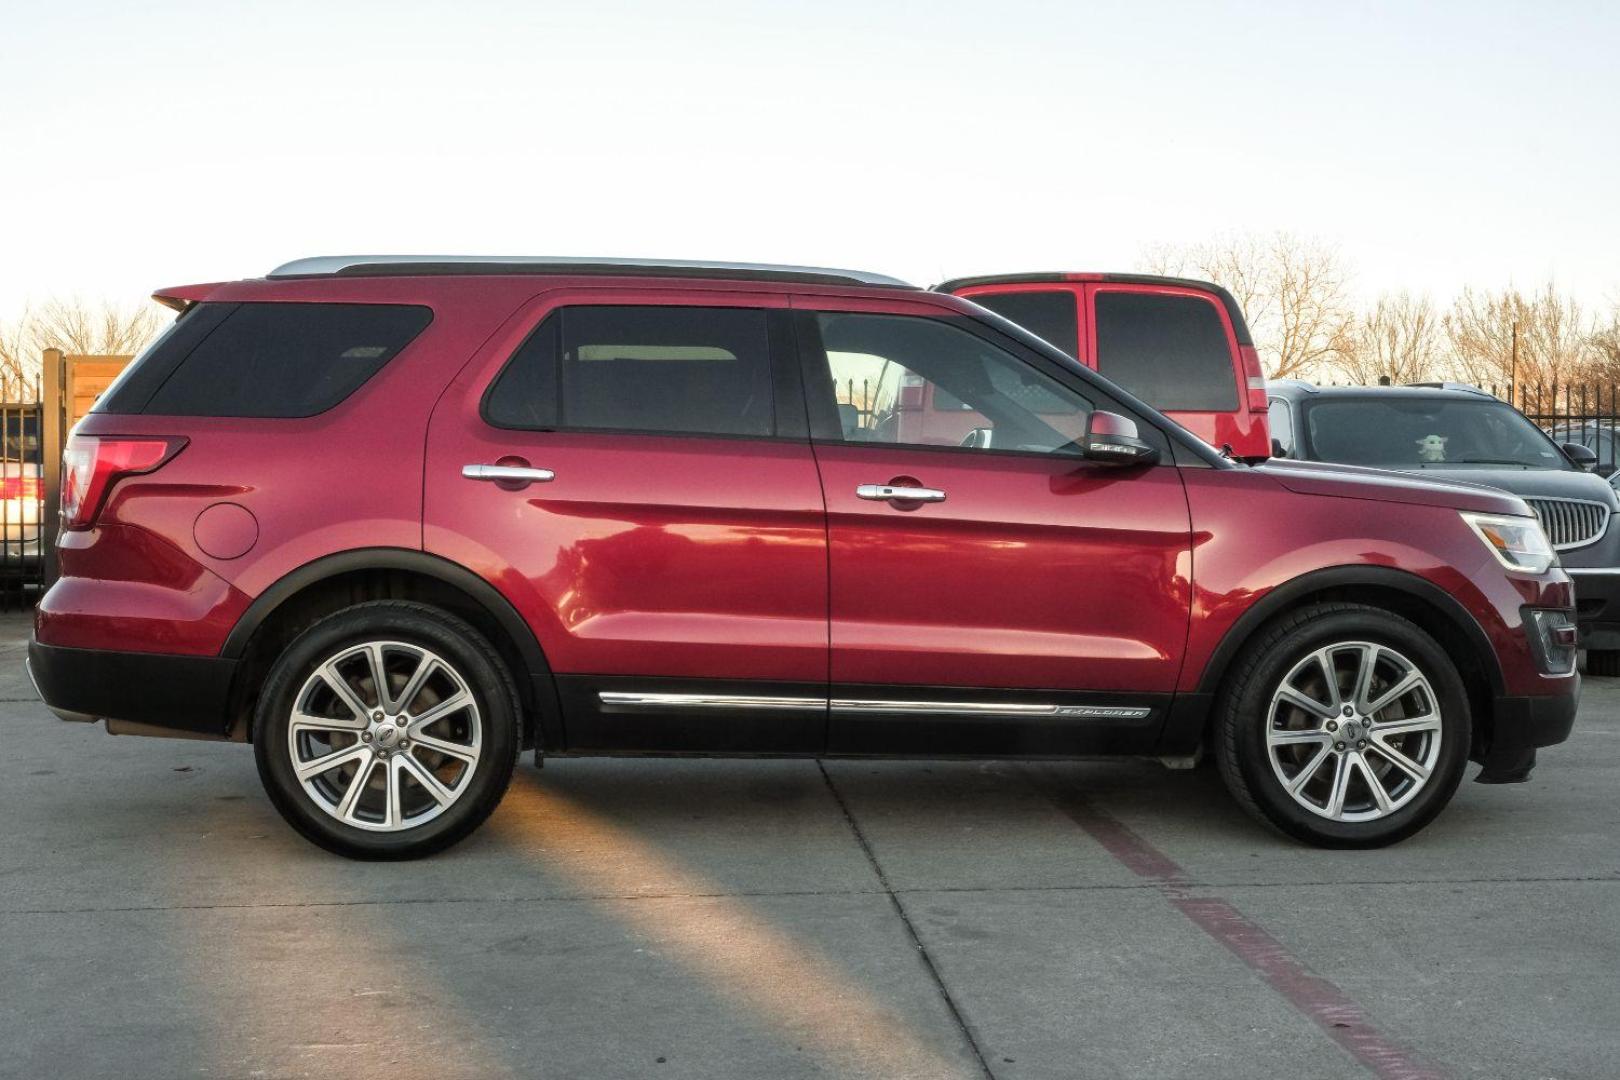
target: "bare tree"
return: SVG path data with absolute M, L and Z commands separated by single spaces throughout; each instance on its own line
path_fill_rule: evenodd
M 1552 281 L 1529 296 L 1512 287 L 1494 293 L 1465 288 L 1445 318 L 1445 329 L 1458 372 L 1470 381 L 1483 385 L 1514 385 L 1518 394 L 1524 387 L 1565 385 L 1590 375 L 1592 363 L 1598 356 L 1590 323 L 1576 300 L 1559 293 Z
M 40 355 L 32 348 L 32 338 L 28 328 L 28 315 L 25 311 L 21 318 L 9 323 L 0 323 L 0 401 L 11 402 L 30 400 L 35 396 L 39 372 Z
M 1207 278 L 1228 289 L 1242 306 L 1267 374 L 1274 378 L 1310 376 L 1333 362 L 1352 316 L 1347 294 L 1349 274 L 1336 249 L 1317 240 L 1279 232 L 1267 235 L 1235 234 L 1188 246 L 1162 246 L 1145 252 L 1144 264 L 1150 272 Z
M 1597 381 L 1613 386 L 1620 385 L 1620 304 L 1617 304 L 1608 317 L 1607 322 L 1597 324 L 1588 341 L 1592 351 L 1592 375 Z
M 35 309 L 28 309 L 10 323 L 0 324 L 0 397 L 8 401 L 32 399 L 39 379 L 41 358 L 45 349 L 57 348 L 74 355 L 129 355 L 139 351 L 163 329 L 165 319 L 151 304 L 132 308 L 106 301 L 89 303 L 78 300 L 54 299 Z
M 1441 371 L 1444 339 L 1441 315 L 1429 298 L 1401 293 L 1380 295 L 1373 308 L 1345 325 L 1335 348 L 1334 366 L 1352 383 L 1371 385 L 1385 379 L 1397 386 L 1432 378 Z
M 129 308 L 106 301 L 94 305 L 75 300 L 51 300 L 38 309 L 32 321 L 32 330 L 35 341 L 41 348 L 59 348 L 66 352 L 81 355 L 127 355 L 138 351 L 160 332 L 164 320 L 152 305 Z

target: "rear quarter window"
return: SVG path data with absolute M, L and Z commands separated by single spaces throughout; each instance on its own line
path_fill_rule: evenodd
M 324 303 L 202 304 L 182 316 L 171 330 L 142 355 L 98 403 L 94 411 L 109 413 L 267 418 L 311 417 L 336 406 L 371 378 L 424 330 L 433 317 L 430 309 L 421 306 Z
M 1166 411 L 1237 411 L 1238 398 L 1234 360 L 1223 321 L 1215 304 L 1198 296 L 1110 291 L 1098 291 L 1095 300 L 1097 328 L 1097 371 L 1157 408 Z

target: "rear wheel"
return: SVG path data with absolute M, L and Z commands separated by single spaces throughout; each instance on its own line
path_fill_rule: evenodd
M 494 810 L 510 781 L 519 744 L 517 699 L 510 677 L 492 648 L 467 622 L 427 605 L 396 601 L 360 604 L 325 618 L 299 636 L 276 661 L 260 700 L 255 721 L 255 757 L 268 794 L 285 819 L 310 840 L 342 855 L 370 859 L 408 859 L 441 850 L 468 835 Z
M 1452 797 L 1467 765 L 1471 725 L 1467 697 L 1453 662 L 1430 636 L 1407 620 L 1381 609 L 1351 604 L 1319 604 L 1287 616 L 1265 632 L 1241 659 L 1220 703 L 1216 731 L 1216 755 L 1222 776 L 1234 796 L 1252 813 L 1291 836 L 1326 847 L 1369 847 L 1390 844 L 1411 835 L 1432 820 Z

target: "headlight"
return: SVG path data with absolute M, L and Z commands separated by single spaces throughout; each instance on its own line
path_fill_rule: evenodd
M 1531 574 L 1543 573 L 1556 563 L 1556 556 L 1537 519 L 1528 517 L 1504 516 L 1460 512 L 1460 516 L 1493 553 L 1505 569 Z

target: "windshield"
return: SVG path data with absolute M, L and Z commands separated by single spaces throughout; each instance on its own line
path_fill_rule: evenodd
M 1401 469 L 1445 467 L 1463 465 L 1499 465 L 1551 469 L 1572 468 L 1551 440 L 1515 409 L 1499 401 L 1420 397 L 1370 397 L 1313 401 L 1306 406 L 1304 427 L 1312 458 L 1328 462 Z

